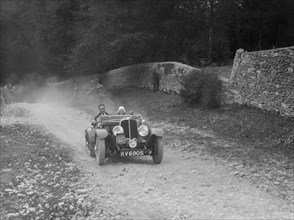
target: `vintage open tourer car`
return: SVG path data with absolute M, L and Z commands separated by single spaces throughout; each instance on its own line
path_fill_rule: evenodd
M 151 155 L 155 164 L 159 164 L 162 162 L 163 154 L 162 138 L 164 135 L 163 129 L 159 128 L 151 128 L 144 123 L 141 115 L 129 114 L 131 115 L 111 115 L 101 116 L 98 123 L 96 121 L 92 121 L 92 127 L 85 129 L 86 146 L 90 151 L 90 156 L 95 157 L 99 165 L 103 165 L 105 161 L 105 158 L 114 156 L 121 157 L 127 157 Z

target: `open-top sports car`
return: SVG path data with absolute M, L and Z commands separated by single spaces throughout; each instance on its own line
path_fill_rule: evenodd
M 128 157 L 149 155 L 152 156 L 154 163 L 159 164 L 162 162 L 163 154 L 162 138 L 164 135 L 163 129 L 159 128 L 151 128 L 143 123 L 141 115 L 108 115 L 104 116 L 101 116 L 97 126 L 96 121 L 92 122 L 92 127 L 85 129 L 86 146 L 90 149 L 90 156 L 95 157 L 99 165 L 103 165 L 105 161 L 105 158 L 113 156 L 124 157 Z

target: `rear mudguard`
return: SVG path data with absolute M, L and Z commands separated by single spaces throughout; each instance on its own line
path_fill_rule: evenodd
M 163 129 L 159 128 L 151 128 L 151 136 L 154 135 L 157 137 L 163 137 L 164 136 L 164 132 Z
M 106 129 L 97 129 L 96 132 L 97 137 L 101 139 L 105 139 L 108 135 L 108 133 Z

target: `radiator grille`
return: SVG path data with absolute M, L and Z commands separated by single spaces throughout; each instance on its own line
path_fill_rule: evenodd
M 133 119 L 125 119 L 127 120 L 122 120 L 121 122 L 121 126 L 123 127 L 126 138 L 131 138 L 129 139 L 138 138 L 137 121 Z

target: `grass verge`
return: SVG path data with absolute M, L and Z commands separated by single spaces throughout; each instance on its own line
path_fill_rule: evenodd
M 257 186 L 274 195 L 294 203 L 294 197 L 293 193 L 294 187 L 294 122 L 294 118 L 286 118 L 256 109 L 245 106 L 233 105 L 228 105 L 218 109 L 210 109 L 202 108 L 200 105 L 192 107 L 182 101 L 179 96 L 167 94 L 159 91 L 154 93 L 143 89 L 127 88 L 129 89 L 119 89 L 108 91 L 111 98 L 119 105 L 123 105 L 128 109 L 143 112 L 145 116 L 154 121 L 161 121 L 171 123 L 175 125 L 187 127 L 186 132 L 174 131 L 173 134 L 169 134 L 169 141 L 176 143 L 180 140 L 191 142 L 186 148 L 187 151 L 194 151 L 200 154 L 205 154 L 224 163 L 235 175 L 249 180 Z M 213 135 L 206 137 L 190 132 L 195 128 Z M 178 148 L 183 148 L 182 143 Z

